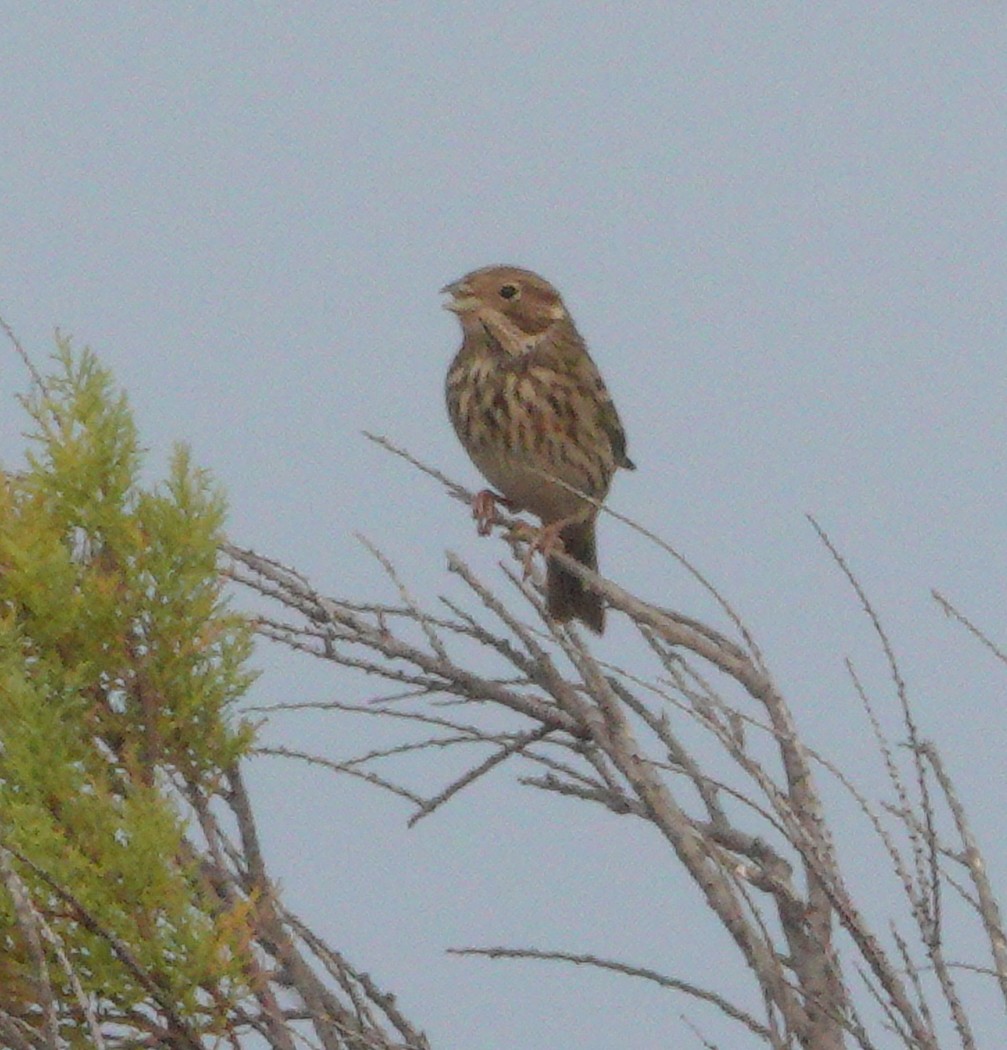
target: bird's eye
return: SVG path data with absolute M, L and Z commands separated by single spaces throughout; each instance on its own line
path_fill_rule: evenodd
M 499 295 L 503 298 L 508 300 L 513 299 L 518 297 L 519 291 L 518 287 L 513 284 L 504 284 L 499 291 Z

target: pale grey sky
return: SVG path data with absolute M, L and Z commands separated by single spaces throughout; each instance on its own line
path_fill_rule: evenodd
M 476 537 L 466 512 L 359 434 L 379 430 L 472 485 L 478 480 L 446 423 L 441 384 L 459 335 L 436 290 L 472 267 L 508 261 L 538 270 L 560 287 L 618 402 L 638 471 L 618 478 L 612 504 L 665 536 L 713 578 L 750 622 L 811 740 L 880 785 L 842 660 L 849 653 L 885 696 L 883 668 L 866 622 L 803 517 L 814 512 L 849 558 L 891 629 L 927 734 L 940 738 L 964 789 L 999 887 L 1006 883 L 1003 676 L 928 600 L 937 585 L 1000 640 L 1005 624 L 1007 240 L 1007 35 L 1002 4 L 423 2 L 7 5 L 0 37 L 0 310 L 40 360 L 57 325 L 97 351 L 128 392 L 156 468 L 174 440 L 186 440 L 231 494 L 233 539 L 300 566 L 322 589 L 348 595 L 388 594 L 388 585 L 352 534 L 363 531 L 397 560 L 418 593 L 449 589 L 443 550 L 449 545 L 488 573 L 504 548 Z M 402 806 L 364 786 L 265 759 L 252 772 L 272 860 L 293 906 L 388 988 L 440 1049 L 560 1046 L 580 1050 L 690 1045 L 681 1011 L 723 1034 L 709 1015 L 670 994 L 623 979 L 552 966 L 448 959 L 448 945 L 506 943 L 600 952 L 723 988 L 745 989 L 731 945 L 697 919 L 698 899 L 657 841 L 625 823 L 516 788 L 506 770 L 409 832 Z M 702 617 L 712 610 L 675 565 L 610 520 L 600 537 L 602 570 L 647 597 Z M 263 651 L 257 701 L 365 695 L 366 684 Z M 315 716 L 277 718 L 265 736 L 343 756 L 367 748 L 367 726 Z M 25 382 L 15 357 L 0 353 L 6 407 L 0 418 L 0 450 L 6 463 L 20 455 L 22 423 L 9 396 Z M 618 625 L 598 645 L 621 656 Z M 854 873 L 873 874 L 850 841 Z M 991 1006 L 988 1032 L 1004 1031 Z

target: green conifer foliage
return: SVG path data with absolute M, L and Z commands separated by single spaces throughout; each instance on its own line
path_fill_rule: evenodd
M 209 804 L 227 772 L 251 747 L 251 730 L 234 715 L 235 702 L 249 686 L 250 629 L 226 604 L 217 570 L 217 549 L 225 508 L 221 494 L 181 447 L 175 452 L 166 481 L 150 486 L 130 409 L 92 353 L 59 343 L 54 374 L 23 403 L 30 425 L 27 463 L 0 476 L 0 1014 L 29 1032 L 56 1029 L 69 1045 L 92 1046 L 93 1024 L 183 1046 L 226 1031 L 249 972 L 247 907 L 221 897 L 206 883 L 190 840 L 194 798 Z

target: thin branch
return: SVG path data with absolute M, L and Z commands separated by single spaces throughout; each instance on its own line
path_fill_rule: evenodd
M 532 949 L 520 949 L 499 947 L 485 948 L 447 948 L 448 954 L 459 956 L 480 956 L 496 959 L 502 958 L 531 959 L 568 962 L 578 965 L 586 965 L 643 979 L 667 988 L 682 992 L 719 1008 L 725 1015 L 742 1024 L 755 1034 L 765 1039 L 769 1037 L 769 1030 L 750 1014 L 720 995 L 685 981 L 670 977 L 649 969 L 591 955 Z
M 400 785 L 395 784 L 369 771 L 355 769 L 351 763 L 333 761 L 320 756 L 281 746 L 261 746 L 254 749 L 253 753 L 262 756 L 276 757 L 300 760 L 309 764 L 322 766 L 334 772 L 344 773 L 364 780 L 393 794 L 401 796 L 421 808 L 425 803 L 424 799 Z
M 432 813 L 460 791 L 484 775 L 511 756 L 521 753 L 528 745 L 541 740 L 553 732 L 551 727 L 545 726 L 515 738 L 484 761 L 467 772 L 432 798 L 420 804 L 418 811 L 408 820 L 408 826 L 412 827 L 420 820 Z
M 11 899 L 15 919 L 35 969 L 35 990 L 42 1015 L 42 1024 L 39 1033 L 48 1048 L 59 1050 L 59 1027 L 55 1001 L 48 966 L 42 944 L 41 928 L 44 922 L 32 903 L 28 889 L 12 865 L 12 853 L 0 845 L 0 878 L 5 886 Z M 81 1005 L 86 1005 L 86 1000 L 82 1000 Z
M 935 746 L 928 743 L 923 745 L 921 753 L 932 768 L 951 811 L 965 850 L 965 856 L 968 869 L 979 898 L 979 910 L 991 947 L 1002 997 L 1007 1005 L 1007 941 L 998 904 L 988 879 L 985 862 L 963 808 L 938 752 Z
M 0 314 L 0 326 L 17 354 L 21 359 L 33 381 L 40 391 L 45 390 L 45 385 L 41 375 L 34 365 L 13 329 L 4 317 Z
M 932 590 L 931 594 L 947 616 L 956 620 L 960 623 L 978 640 L 996 656 L 1003 663 L 1007 664 L 1007 653 L 994 643 L 987 635 L 962 613 L 946 598 L 938 590 Z

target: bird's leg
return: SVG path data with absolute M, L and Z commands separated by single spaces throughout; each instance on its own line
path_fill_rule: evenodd
M 543 525 L 529 544 L 523 560 L 523 578 L 527 579 L 531 572 L 532 562 L 535 553 L 540 552 L 547 558 L 551 553 L 564 550 L 561 534 L 564 527 L 577 518 L 573 517 L 568 517 Z
M 472 503 L 472 513 L 477 525 L 477 531 L 480 536 L 486 536 L 490 534 L 498 503 L 509 509 L 513 508 L 515 504 L 489 489 L 483 489 L 476 494 Z

